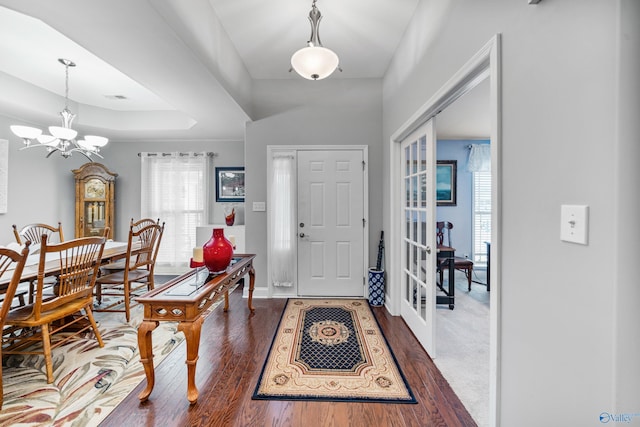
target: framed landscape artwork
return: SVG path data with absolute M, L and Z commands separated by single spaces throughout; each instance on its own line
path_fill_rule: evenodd
M 245 174 L 244 167 L 215 167 L 216 202 L 244 202 L 245 196 Z
M 456 206 L 457 172 L 457 160 L 437 160 L 436 179 L 436 192 L 437 206 Z

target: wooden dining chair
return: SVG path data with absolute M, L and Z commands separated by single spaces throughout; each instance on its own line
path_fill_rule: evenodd
M 17 289 L 24 266 L 28 256 L 29 251 L 30 241 L 26 241 L 24 246 L 20 253 L 8 248 L 0 248 L 0 278 L 6 274 L 12 274 L 11 279 L 4 292 L 4 298 L 1 304 L 0 313 L 0 330 L 4 330 L 5 324 L 5 320 L 11 308 L 12 302 Z M 0 362 L 0 410 L 2 407 L 3 399 L 2 365 Z M 0 359 L 1 361 L 1 352 Z
M 116 258 L 109 263 L 101 266 L 101 274 L 110 274 L 119 271 L 124 270 L 125 265 L 125 257 L 119 258 L 121 259 Z M 131 218 L 130 223 L 130 228 L 137 232 L 146 226 L 156 224 L 160 224 L 160 219 L 155 220 L 151 218 L 143 218 L 137 221 Z M 135 257 L 129 261 L 131 262 L 135 262 Z
M 131 301 L 133 296 L 144 287 L 146 291 L 154 289 L 154 271 L 156 259 L 164 229 L 164 224 L 153 223 L 136 230 L 132 224 L 129 231 L 127 252 L 124 259 L 131 261 L 124 264 L 122 270 L 107 274 L 103 274 L 96 280 L 95 293 L 96 304 L 94 307 L 95 311 L 124 312 L 126 321 L 130 322 Z M 141 247 L 134 251 L 134 246 L 138 241 Z
M 31 241 L 31 253 L 36 255 L 39 251 L 42 237 L 46 235 L 50 244 L 55 242 L 59 243 L 64 241 L 64 237 L 61 223 L 58 221 L 58 227 L 42 223 L 36 223 L 25 225 L 19 232 L 15 224 L 12 226 L 15 239 L 18 244 L 22 245 L 22 241 L 27 240 Z M 28 302 L 33 304 L 33 298 L 35 290 L 35 281 L 30 281 L 28 288 Z M 46 286 L 54 286 L 56 278 L 46 278 Z
M 92 313 L 93 289 L 99 270 L 99 263 L 103 252 L 106 239 L 102 237 L 88 237 L 75 239 L 56 244 L 48 244 L 46 235 L 42 237 L 38 270 L 35 303 L 9 311 L 4 324 L 20 328 L 22 333 L 3 337 L 3 353 L 8 354 L 43 354 L 46 367 L 47 383 L 53 383 L 52 350 L 89 330 L 93 331 L 100 347 L 103 347 L 103 342 Z M 44 295 L 44 285 L 45 271 L 49 262 L 55 262 L 59 271 L 58 279 L 53 294 Z
M 40 223 L 28 224 L 18 231 L 17 226 L 13 224 L 13 232 L 17 243 L 21 245 L 23 240 L 31 240 L 32 245 L 41 244 L 42 236 L 46 235 L 50 243 L 55 242 L 54 238 L 57 238 L 58 242 L 63 242 L 64 239 L 62 227 L 60 222 L 58 222 L 58 228 L 47 224 Z
M 436 241 L 438 246 L 443 246 L 441 245 L 452 247 L 451 234 L 451 230 L 453 227 L 453 223 L 446 221 L 440 221 L 436 223 Z M 471 290 L 473 266 L 475 264 L 467 258 L 456 256 L 453 258 L 455 270 L 463 271 L 468 281 L 468 290 Z M 444 273 L 449 267 L 447 260 L 438 260 L 437 265 L 437 270 L 439 274 L 440 284 L 443 284 Z M 445 233 L 446 235 L 446 242 L 445 239 Z

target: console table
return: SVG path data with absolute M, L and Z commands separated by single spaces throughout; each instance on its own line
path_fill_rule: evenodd
M 211 276 L 206 268 L 194 269 L 135 299 L 144 306 L 144 318 L 138 329 L 138 342 L 141 360 L 145 370 L 147 385 L 144 391 L 139 394 L 140 401 L 146 401 L 154 386 L 154 370 L 152 348 L 152 332 L 158 325 L 160 321 L 179 321 L 178 330 L 184 332 L 187 348 L 187 367 L 188 383 L 187 398 L 192 405 L 197 401 L 198 393 L 195 383 L 195 373 L 199 347 L 201 327 L 204 320 L 202 314 L 223 295 L 225 299 L 224 312 L 229 309 L 228 291 L 248 273 L 250 278 L 248 298 L 248 309 L 253 313 L 252 298 L 255 281 L 255 271 L 252 264 L 255 254 L 234 254 L 231 264 L 224 273 Z

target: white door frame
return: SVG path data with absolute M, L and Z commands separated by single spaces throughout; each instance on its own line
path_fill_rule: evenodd
M 368 145 L 267 145 L 267 178 L 270 182 L 272 171 L 273 152 L 284 152 L 291 153 L 297 160 L 297 152 L 314 150 L 321 151 L 360 150 L 363 154 L 364 163 L 363 172 L 363 212 L 364 216 L 363 257 L 363 271 L 366 276 L 368 271 L 369 259 L 369 209 L 368 186 L 368 170 L 369 166 L 368 155 Z M 296 280 L 294 284 L 291 288 L 280 288 L 275 290 L 271 282 L 271 265 L 269 259 L 267 263 L 268 291 L 268 298 L 276 297 L 294 297 L 298 295 L 297 276 L 296 270 Z M 270 223 L 270 209 L 267 209 L 267 240 L 268 258 L 270 254 L 269 248 L 271 248 Z M 364 295 L 368 298 L 367 278 L 363 276 L 363 286 L 365 290 Z M 267 206 L 271 205 L 271 197 L 269 185 L 267 185 Z M 295 203 L 296 209 L 296 220 L 297 218 L 297 199 Z M 296 240 L 296 255 L 297 253 L 297 238 Z M 296 171 L 296 182 L 297 180 L 297 169 Z
M 497 34 L 459 70 L 410 118 L 391 136 L 389 143 L 390 163 L 389 167 L 390 199 L 391 206 L 390 215 L 389 262 L 391 267 L 387 273 L 389 284 L 388 300 L 386 305 L 391 314 L 398 315 L 400 311 L 401 293 L 400 237 L 402 220 L 399 209 L 392 208 L 401 204 L 401 190 L 399 169 L 401 156 L 400 144 L 408 135 L 430 118 L 435 116 L 461 96 L 468 92 L 487 77 L 490 79 L 490 92 L 492 211 L 491 275 L 490 314 L 490 425 L 499 425 L 501 332 L 501 269 L 501 208 L 501 78 L 500 69 L 501 57 L 500 34 Z

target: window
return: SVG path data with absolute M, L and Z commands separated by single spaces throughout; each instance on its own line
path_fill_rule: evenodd
M 486 266 L 487 262 L 487 249 L 485 243 L 491 241 L 491 171 L 483 171 L 481 172 L 473 172 L 473 262 L 481 266 Z
M 142 164 L 141 195 L 141 217 L 158 218 L 165 223 L 165 229 L 158 254 L 156 265 L 156 273 L 176 273 L 183 272 L 192 254 L 192 250 L 196 245 L 196 227 L 204 223 L 206 202 L 207 166 L 207 156 L 202 153 L 141 153 Z

